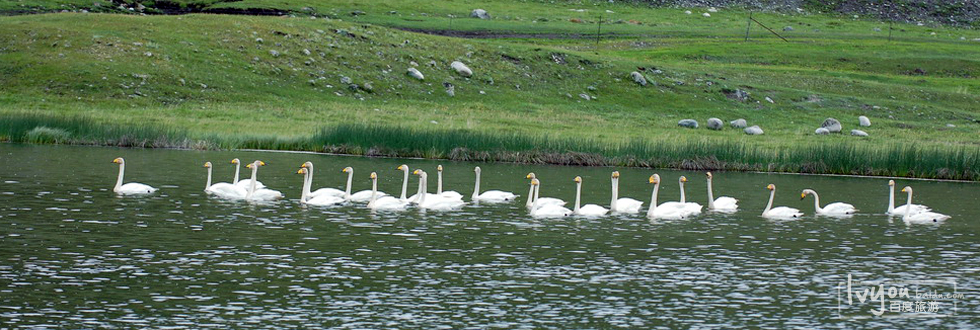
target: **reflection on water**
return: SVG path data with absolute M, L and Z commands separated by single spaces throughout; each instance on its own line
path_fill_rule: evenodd
M 483 164 L 483 189 L 499 189 L 523 195 L 519 203 L 490 206 L 468 206 L 457 212 L 372 213 L 361 207 L 308 208 L 298 203 L 302 179 L 295 170 L 306 159 L 316 163 L 315 186 L 341 187 L 347 179 L 339 170 L 348 165 L 355 169 L 354 191 L 369 189 L 368 173 L 378 171 L 383 191 L 397 194 L 401 187 L 400 163 L 434 172 L 440 162 L 257 152 L 208 152 L 70 147 L 43 147 L 0 144 L 0 323 L 11 328 L 305 328 L 329 326 L 339 328 L 675 328 L 679 327 L 840 328 L 897 327 L 973 328 L 980 313 L 980 245 L 976 217 L 980 188 L 976 184 L 898 180 L 915 187 L 916 201 L 954 217 L 941 225 L 910 226 L 884 216 L 888 193 L 885 179 L 731 173 L 715 173 L 714 194 L 739 197 L 741 210 L 730 215 L 708 213 L 689 220 L 652 222 L 640 216 L 617 216 L 594 219 L 531 219 L 522 204 L 528 188 L 524 174 L 533 170 L 543 182 L 541 194 L 572 201 L 576 174 L 585 178 L 583 202 L 609 205 L 609 168 L 597 168 Z M 963 294 L 954 317 L 911 319 L 907 318 L 837 319 L 837 285 L 850 274 L 866 279 L 956 279 L 958 292 Z M 233 157 L 266 161 L 258 176 L 264 183 L 287 194 L 287 200 L 259 204 L 219 201 L 204 194 L 204 161 L 214 161 L 216 181 L 231 181 Z M 676 177 L 688 176 L 688 200 L 705 204 L 704 173 L 658 170 L 664 181 L 660 201 L 678 200 Z M 824 203 L 841 200 L 854 204 L 862 213 L 849 219 L 813 218 L 812 201 L 797 198 L 802 188 L 816 189 Z M 117 168 L 110 160 L 119 156 L 127 157 L 127 179 L 162 188 L 150 197 L 116 197 L 111 191 Z M 799 221 L 773 221 L 758 217 L 768 198 L 767 183 L 778 184 L 776 204 L 797 207 L 808 215 Z M 649 169 L 620 169 L 622 195 L 650 202 Z M 470 196 L 474 164 L 444 162 L 447 188 Z

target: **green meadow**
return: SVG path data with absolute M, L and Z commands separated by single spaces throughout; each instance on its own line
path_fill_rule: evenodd
M 461 2 L 379 1 L 368 7 L 354 1 L 170 1 L 201 10 L 282 10 L 283 16 L 196 14 L 139 16 L 90 1 L 0 1 L 0 13 L 32 8 L 40 11 L 85 9 L 92 12 L 0 16 L 0 139 L 15 142 L 194 148 L 260 148 L 393 156 L 586 165 L 610 165 L 879 175 L 978 180 L 980 168 L 980 109 L 980 30 L 895 23 L 889 40 L 889 24 L 865 18 L 813 13 L 752 13 L 753 17 L 787 38 L 787 43 L 754 24 L 745 42 L 748 11 L 724 8 L 704 18 L 705 8 L 661 8 L 605 3 L 491 1 L 479 4 L 494 17 L 488 21 L 467 17 L 475 6 Z M 844 133 L 819 136 L 813 132 L 828 116 L 841 120 Z M 752 137 L 726 124 L 739 117 L 762 128 L 766 134 Z M 449 68 L 452 61 L 463 61 L 474 73 L 468 78 Z M 718 132 L 704 128 L 708 117 L 721 118 L 727 126 Z M 699 129 L 678 128 L 678 119 L 698 119 Z M 640 71 L 649 85 L 637 85 L 628 74 Z M 421 81 L 405 74 L 412 66 L 426 77 Z M 858 115 L 871 118 L 872 127 L 858 127 Z M 849 136 L 850 129 L 863 129 L 870 137 Z M 737 89 L 748 93 L 746 100 L 732 97 Z

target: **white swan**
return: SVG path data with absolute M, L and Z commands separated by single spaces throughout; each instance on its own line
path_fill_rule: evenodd
M 526 178 L 531 180 L 530 191 L 529 189 L 528 199 L 526 203 L 526 207 L 531 210 L 534 206 L 533 203 L 538 202 L 539 207 L 546 205 L 552 205 L 563 206 L 567 203 L 560 199 L 547 197 L 539 198 L 539 190 L 533 183 L 536 179 L 536 175 L 532 172 L 527 175 Z
M 565 217 L 571 215 L 572 211 L 558 204 L 541 204 L 540 200 L 536 198 L 531 207 L 529 212 L 532 217 L 538 218 L 561 217 Z M 540 181 L 536 178 L 531 180 L 531 184 L 534 191 L 534 195 L 538 194 L 540 187 Z
M 403 181 L 400 198 L 399 199 L 404 202 L 408 200 L 407 193 L 409 177 L 409 167 L 403 164 L 397 167 L 397 169 L 403 171 Z
M 459 193 L 455 191 L 443 191 L 443 166 L 438 164 L 437 169 L 437 190 L 436 194 L 443 197 L 462 200 L 463 196 Z
M 573 212 L 576 215 L 593 217 L 606 215 L 609 211 L 609 210 L 601 206 L 594 204 L 587 204 L 580 207 L 581 194 L 582 186 L 582 179 L 580 176 L 576 176 L 574 180 L 576 183 L 576 195 Z
M 339 189 L 333 188 L 321 188 L 311 192 L 310 189 L 312 188 L 307 188 L 305 192 L 309 198 L 312 198 L 324 195 L 335 197 L 343 199 L 346 195 L 345 191 Z M 301 168 L 306 168 L 308 173 L 305 176 L 310 183 L 309 187 L 312 187 L 312 182 L 314 173 L 313 168 L 313 162 L 308 161 L 301 165 Z
M 312 181 L 310 171 L 308 168 L 300 168 L 297 173 L 304 175 L 304 180 L 300 202 L 303 204 L 318 206 L 330 206 L 344 203 L 346 199 L 328 194 L 322 194 L 318 196 L 311 196 L 309 192 Z
M 930 211 L 924 211 L 926 212 L 912 213 L 906 213 L 903 217 L 903 221 L 909 224 L 915 224 L 936 223 L 944 221 L 951 217 L 948 215 Z M 908 193 L 907 204 L 906 203 L 907 209 L 913 209 L 912 205 L 912 187 L 907 186 L 902 189 L 902 192 Z
M 700 214 L 702 210 L 702 206 L 700 204 L 686 201 L 685 183 L 689 180 L 684 176 L 680 176 L 679 180 L 680 196 L 680 203 L 683 210 L 682 210 L 687 216 Z
M 373 171 L 370 175 L 372 182 L 372 195 L 367 206 L 367 207 L 373 210 L 381 210 L 396 211 L 405 210 L 408 206 L 408 202 L 391 196 L 379 196 L 377 189 L 377 173 Z
M 123 184 L 125 167 L 125 163 L 124 159 L 120 157 L 113 160 L 113 163 L 119 164 L 119 170 L 116 184 L 113 189 L 114 192 L 120 195 L 139 195 L 150 194 L 154 192 L 158 189 L 145 184 L 134 182 Z
M 620 173 L 618 171 L 614 171 L 611 176 L 612 188 L 612 194 L 610 208 L 613 213 L 623 213 L 632 214 L 639 213 L 643 203 L 638 200 L 630 198 L 618 198 L 619 182 Z
M 890 179 L 888 183 L 889 187 L 889 201 L 888 208 L 886 212 L 887 214 L 895 216 L 904 216 L 910 209 L 912 214 L 931 211 L 931 209 L 924 205 L 917 204 L 903 205 L 899 207 L 895 207 L 895 181 Z
M 247 194 L 247 190 L 242 187 L 233 184 L 222 182 L 212 184 L 212 163 L 207 161 L 204 165 L 207 170 L 207 182 L 205 192 L 225 199 L 244 199 Z
M 657 206 L 658 200 L 658 194 L 660 182 L 660 176 L 657 174 L 653 174 L 648 181 L 649 183 L 654 184 L 654 187 L 651 196 L 650 206 L 647 213 L 647 217 L 653 219 L 683 219 L 686 215 L 682 212 L 682 208 L 668 205 L 668 203 L 661 204 L 661 206 Z M 680 204 L 676 202 L 668 202 L 671 203 Z
M 372 194 L 376 193 L 379 197 L 384 196 L 388 196 L 388 194 L 380 191 L 364 190 L 351 194 L 352 187 L 353 175 L 354 171 L 352 167 L 346 167 L 341 171 L 348 174 L 348 176 L 345 193 L 345 199 L 353 202 L 362 203 L 367 203 L 370 201 Z
M 808 195 L 814 195 L 814 203 L 815 213 L 819 215 L 834 216 L 847 216 L 852 215 L 858 211 L 853 205 L 847 203 L 839 202 L 830 203 L 823 207 L 820 206 L 818 193 L 811 189 L 804 189 L 801 193 L 801 200 L 805 198 Z
M 781 207 L 772 208 L 775 193 L 775 189 L 776 189 L 774 184 L 768 184 L 767 189 L 771 191 L 770 197 L 767 205 L 762 215 L 764 217 L 774 219 L 789 219 L 802 217 L 804 214 L 797 209 L 783 206 Z
M 726 196 L 722 196 L 715 199 L 713 195 L 712 181 L 713 177 L 711 172 L 706 173 L 707 178 L 708 200 L 708 210 L 719 212 L 729 213 L 737 211 L 738 205 L 737 206 L 738 200 L 734 198 Z
M 457 210 L 463 207 L 466 203 L 462 200 L 437 194 L 427 194 L 427 173 L 417 169 L 414 173 L 420 177 L 420 190 L 418 200 L 417 202 L 420 208 L 424 209 L 440 211 L 446 211 Z
M 232 183 L 241 187 L 247 190 L 251 185 L 251 179 L 239 180 L 241 162 L 237 157 L 230 162 L 235 165 L 235 173 L 234 178 Z M 267 187 L 261 182 L 256 182 L 256 189 L 261 189 Z
M 279 199 L 285 197 L 282 193 L 278 191 L 265 188 L 257 189 L 257 171 L 259 166 L 265 166 L 264 162 L 257 160 L 252 163 L 245 166 L 253 171 L 249 184 L 249 188 L 245 199 L 253 201 L 270 201 Z
M 481 177 L 481 169 L 478 165 L 474 170 L 476 177 L 474 188 L 474 191 L 471 198 L 474 202 L 479 202 L 492 204 L 495 203 L 506 203 L 515 200 L 518 196 L 510 192 L 506 192 L 498 190 L 490 190 L 480 193 Z

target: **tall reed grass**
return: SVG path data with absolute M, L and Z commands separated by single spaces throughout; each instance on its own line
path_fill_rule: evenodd
M 145 125 L 125 125 L 97 122 L 81 117 L 58 117 L 24 113 L 0 119 L 0 141 L 28 143 L 51 143 L 163 148 L 297 150 L 370 156 L 411 157 L 468 161 L 494 161 L 539 164 L 673 168 L 693 170 L 724 170 L 865 175 L 967 180 L 980 180 L 980 147 L 919 147 L 912 145 L 866 146 L 843 142 L 834 144 L 818 143 L 782 148 L 695 138 L 664 140 L 635 139 L 616 143 L 591 139 L 568 138 L 557 136 L 463 130 L 439 130 L 380 125 L 344 124 L 324 127 L 308 137 L 242 136 L 215 135 L 193 138 L 184 130 Z

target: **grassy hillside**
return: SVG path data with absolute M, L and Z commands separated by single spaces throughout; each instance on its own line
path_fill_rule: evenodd
M 213 6 L 266 7 L 315 12 L 316 17 L 204 15 L 158 16 L 72 13 L 0 17 L 0 114 L 37 114 L 76 118 L 101 124 L 161 127 L 162 131 L 181 130 L 184 139 L 211 141 L 198 145 L 245 146 L 250 139 L 286 141 L 273 147 L 323 150 L 321 144 L 375 145 L 396 144 L 361 135 L 365 141 L 311 140 L 322 128 L 348 124 L 407 128 L 452 136 L 466 132 L 526 136 L 535 141 L 576 140 L 613 147 L 632 143 L 685 145 L 741 144 L 765 154 L 836 146 L 859 156 L 877 149 L 917 147 L 937 151 L 938 158 L 961 159 L 956 166 L 964 169 L 977 153 L 980 60 L 976 59 L 978 31 L 897 25 L 892 42 L 887 40 L 887 26 L 877 22 L 816 15 L 753 14 L 755 18 L 775 27 L 794 26 L 785 43 L 755 26 L 749 42 L 744 42 L 745 13 L 724 10 L 707 17 L 677 9 L 655 9 L 614 4 L 578 5 L 494 1 L 480 5 L 495 17 L 491 21 L 465 17 L 472 6 L 455 2 L 381 1 L 367 9 L 354 1 L 261 1 L 215 2 Z M 704 124 L 708 116 L 728 121 L 742 117 L 766 130 L 764 136 L 747 136 L 739 130 L 678 129 L 677 120 L 690 117 Z M 845 135 L 815 136 L 812 131 L 828 116 L 842 120 L 846 132 L 856 127 L 859 114 L 872 118 L 868 139 Z M 511 38 L 463 39 L 408 32 L 398 29 L 454 31 Z M 583 151 L 616 156 L 620 147 L 589 149 L 580 144 L 557 144 L 551 152 Z M 652 164 L 672 166 L 710 153 L 709 148 L 689 156 L 681 149 Z M 580 38 L 595 31 L 598 11 L 603 14 L 603 41 Z M 640 67 L 651 84 L 645 87 L 633 83 L 627 75 Z M 452 71 L 449 63 L 459 60 L 475 71 L 471 78 Z M 939 167 L 906 175 L 944 177 Z M 776 157 L 738 168 L 765 169 Z M 405 74 L 413 66 L 426 75 L 422 82 Z M 751 93 L 744 102 L 729 96 L 736 89 Z M 657 157 L 656 152 L 645 149 L 643 157 Z M 23 139 L 8 131 L 7 140 Z M 431 156 L 447 157 L 445 149 Z M 445 92 L 451 83 L 455 97 Z

